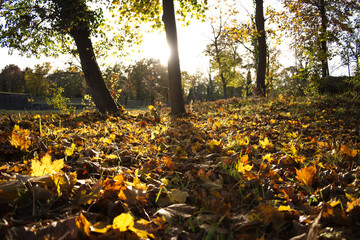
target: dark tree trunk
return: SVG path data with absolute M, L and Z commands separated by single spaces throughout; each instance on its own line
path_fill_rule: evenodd
M 170 54 L 168 62 L 169 89 L 171 112 L 172 116 L 178 115 L 185 114 L 185 108 L 182 89 L 181 82 L 181 77 L 179 57 L 178 49 L 177 34 L 175 18 L 174 4 L 173 0 L 163 0 L 163 17 L 162 19 L 164 23 L 167 41 L 170 49 Z
M 117 111 L 117 106 L 110 94 L 106 86 L 104 81 L 99 67 L 97 63 L 92 44 L 90 37 L 90 31 L 86 29 L 71 30 L 71 34 L 75 41 L 80 59 L 81 63 L 82 69 L 84 73 L 87 84 L 91 92 L 93 100 L 98 110 L 102 113 L 113 113 Z
M 227 86 L 225 78 L 223 72 L 220 70 L 221 71 L 220 76 L 222 82 L 223 92 L 224 99 L 227 99 L 227 91 L 226 93 Z
M 328 57 L 328 52 L 326 36 L 327 28 L 327 19 L 325 5 L 326 4 L 324 0 L 321 0 L 320 3 L 320 8 L 321 24 L 320 35 L 321 41 L 320 39 L 321 49 L 321 56 L 322 74 L 322 78 L 325 78 L 329 76 Z
M 257 40 L 258 42 L 258 64 L 257 68 L 256 89 L 256 94 L 259 96 L 265 97 L 266 94 L 265 89 L 266 64 L 267 47 L 266 44 L 265 26 L 265 22 L 263 10 L 263 0 L 256 0 L 256 14 L 255 19 L 258 36 Z

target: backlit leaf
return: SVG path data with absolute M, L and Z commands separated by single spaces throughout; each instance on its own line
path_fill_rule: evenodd
M 29 136 L 30 135 L 30 131 L 29 130 L 20 128 L 18 125 L 15 125 L 12 132 L 10 142 L 11 145 L 17 148 L 18 147 L 20 147 L 21 150 L 25 150 L 25 151 L 29 148 L 31 144 L 31 140 Z
M 273 146 L 273 145 L 269 140 L 266 136 L 264 140 L 259 140 L 260 147 L 264 148 L 264 149 L 268 148 L 272 148 Z
M 114 229 L 118 229 L 121 232 L 123 232 L 131 229 L 134 225 L 134 220 L 133 216 L 129 213 L 122 213 L 113 219 L 113 223 L 112 226 Z
M 63 159 L 56 160 L 52 162 L 51 160 L 51 156 L 48 152 L 44 157 L 42 157 L 40 161 L 36 159 L 31 160 L 31 176 L 42 176 L 44 175 L 56 173 L 62 171 L 60 170 L 64 167 L 64 163 Z
M 299 182 L 307 186 L 311 186 L 313 183 L 315 179 L 317 170 L 315 166 L 310 166 L 300 169 L 301 170 L 296 169 L 296 177 Z
M 215 149 L 215 147 L 220 145 L 221 142 L 214 139 L 213 139 L 207 144 L 209 145 L 211 150 Z

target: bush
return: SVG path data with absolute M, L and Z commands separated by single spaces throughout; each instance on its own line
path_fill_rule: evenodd
M 56 88 L 50 88 L 50 98 L 46 98 L 46 100 L 47 104 L 51 106 L 55 109 L 57 109 L 61 111 L 62 112 L 75 112 L 75 107 L 71 106 L 71 102 L 69 98 L 67 98 L 63 95 L 64 91 L 64 88 L 60 87 Z

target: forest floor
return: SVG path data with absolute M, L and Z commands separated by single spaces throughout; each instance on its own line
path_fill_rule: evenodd
M 0 239 L 224 239 L 360 239 L 360 100 L 338 97 L 296 98 L 279 96 L 271 100 L 251 99 L 244 100 L 232 99 L 205 103 L 195 102 L 187 107 L 188 117 L 173 119 L 168 116 L 168 109 L 153 108 L 136 115 L 125 113 L 106 116 L 88 112 L 75 115 L 63 114 L 24 114 L 0 115 Z

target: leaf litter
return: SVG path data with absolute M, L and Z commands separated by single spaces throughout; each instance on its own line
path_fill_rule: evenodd
M 325 97 L 311 98 L 280 97 L 272 100 L 249 99 L 245 100 L 231 99 L 205 103 L 196 102 L 188 109 L 188 117 L 173 119 L 168 116 L 168 109 L 161 110 L 151 107 L 148 111 L 105 116 L 96 113 L 86 112 L 77 115 L 51 114 L 0 115 L 0 236 L 5 239 L 232 239 L 360 239 L 360 171 L 359 164 L 360 134 L 359 130 L 360 104 L 355 99 L 350 108 L 346 99 Z

